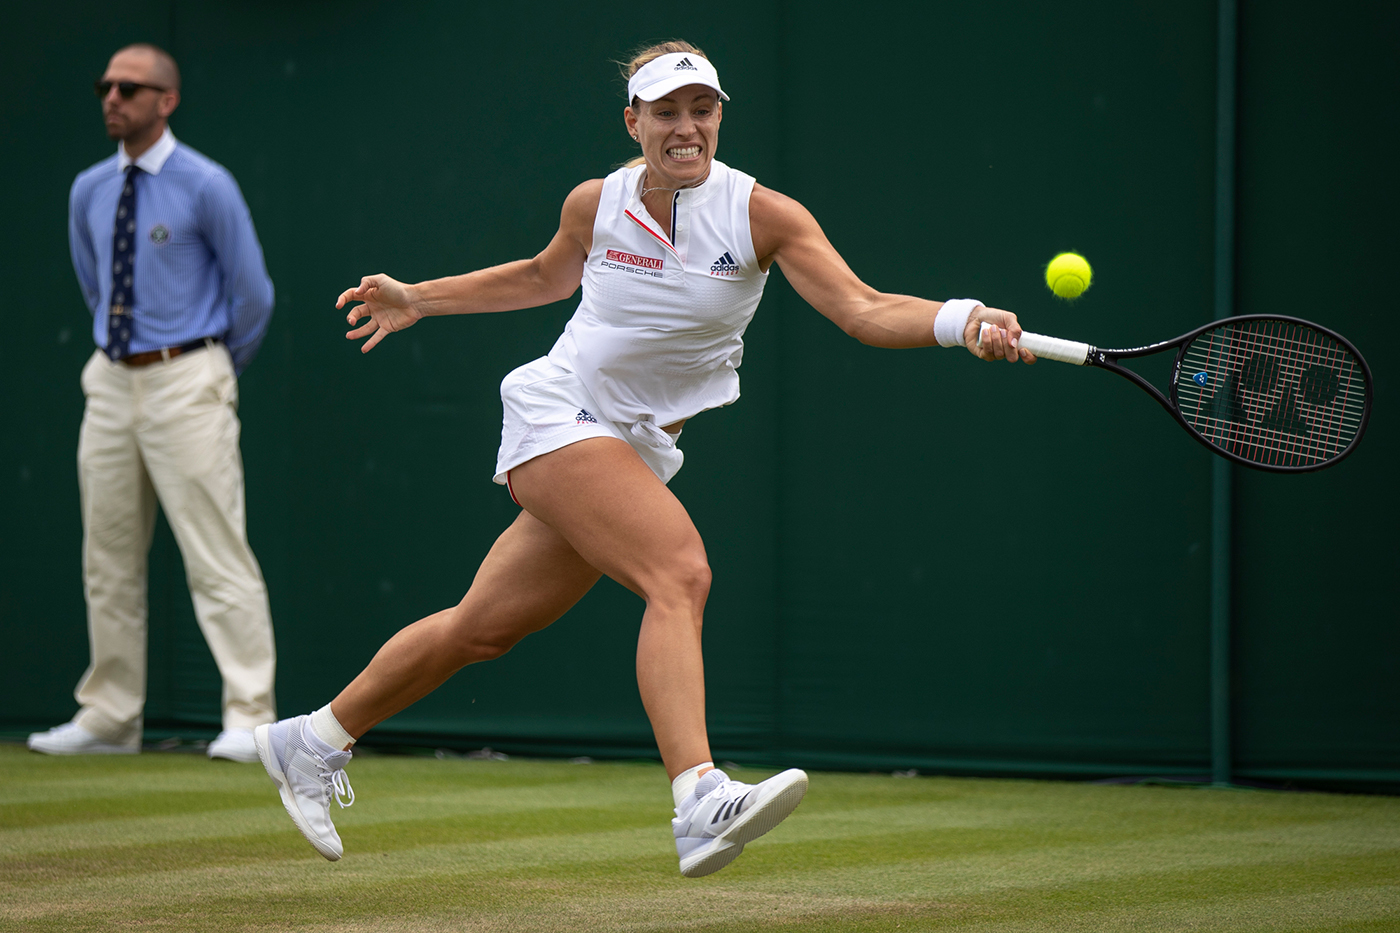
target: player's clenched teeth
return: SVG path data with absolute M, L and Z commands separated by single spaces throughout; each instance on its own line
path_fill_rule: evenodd
M 699 145 L 681 148 L 672 148 L 667 150 L 667 154 L 674 159 L 683 159 L 692 158 L 698 156 L 700 149 Z

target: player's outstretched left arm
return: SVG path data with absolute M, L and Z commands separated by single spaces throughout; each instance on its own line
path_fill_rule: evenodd
M 603 180 L 595 178 L 576 187 L 563 204 L 559 229 L 544 250 L 531 259 L 519 260 L 461 275 L 408 284 L 382 274 L 365 276 L 359 285 L 342 292 L 335 305 L 339 310 L 356 301 L 347 311 L 348 339 L 368 338 L 360 349 L 367 353 L 391 333 L 405 329 L 427 316 L 500 312 L 538 306 L 569 297 L 578 289 L 589 248 Z
M 846 333 L 868 345 L 891 348 L 936 346 L 934 323 L 943 302 L 880 292 L 860 280 L 831 244 L 813 216 L 799 202 L 756 184 L 750 202 L 751 228 L 756 251 L 764 263 L 775 260 L 799 295 Z M 969 315 L 963 333 L 963 345 L 980 359 L 1036 362 L 1032 353 L 1018 346 L 1021 328 L 1014 313 L 978 305 Z M 980 324 L 985 321 L 995 326 L 978 343 Z

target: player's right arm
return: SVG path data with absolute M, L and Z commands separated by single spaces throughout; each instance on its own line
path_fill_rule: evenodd
M 407 328 L 426 316 L 507 311 L 535 307 L 567 298 L 578 289 L 591 243 L 593 228 L 604 181 L 595 178 L 578 186 L 568 195 L 561 212 L 560 227 L 547 247 L 532 259 L 520 260 L 461 275 L 407 285 L 381 273 L 364 277 L 359 285 L 340 294 L 336 305 L 338 309 L 353 301 L 363 301 L 349 310 L 346 322 L 356 328 L 347 333 L 347 340 L 368 337 L 361 349 L 366 353 L 390 333 Z M 368 316 L 366 323 L 354 326 Z
M 792 287 L 809 304 L 851 336 L 870 346 L 895 349 L 938 345 L 934 324 L 943 303 L 906 295 L 881 292 L 862 281 L 844 261 L 810 212 L 795 200 L 763 186 L 755 184 L 750 200 L 750 220 L 754 246 L 763 269 L 775 261 Z M 981 359 L 1035 362 L 1034 355 L 1016 345 L 1021 329 L 1014 313 L 979 305 L 969 316 L 963 334 L 964 347 Z M 997 325 L 984 342 L 977 341 L 982 321 Z

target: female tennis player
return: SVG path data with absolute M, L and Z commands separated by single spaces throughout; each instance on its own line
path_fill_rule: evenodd
M 569 297 L 582 285 L 580 305 L 550 353 L 509 373 L 501 386 L 505 425 L 494 477 L 523 509 L 490 550 L 462 602 L 398 631 L 363 670 L 326 708 L 255 730 L 258 753 L 299 830 L 326 859 L 339 859 L 343 846 L 330 818 L 330 801 L 348 806 L 354 795 L 344 771 L 354 742 L 373 726 L 428 694 L 466 665 L 499 657 L 527 635 L 554 623 L 605 574 L 645 599 L 636 660 L 639 689 L 674 791 L 673 830 L 683 875 L 697 877 L 721 869 L 798 806 L 808 777 L 794 768 L 753 786 L 734 781 L 713 766 L 706 730 L 701 628 L 711 578 L 704 545 L 685 508 L 666 487 L 683 462 L 677 440 L 687 419 L 738 399 L 742 338 L 775 261 L 801 297 L 851 336 L 877 347 L 964 346 L 982 359 L 1035 360 L 1016 345 L 1021 331 L 1014 315 L 967 299 L 939 302 L 878 292 L 856 278 L 806 208 L 715 159 L 725 96 L 715 69 L 698 48 L 678 40 L 646 49 L 630 63 L 625 125 L 643 155 L 605 178 L 585 181 L 566 197 L 557 234 L 538 256 L 466 274 L 411 285 L 373 274 L 339 296 L 338 309 L 350 302 L 348 339 L 364 339 L 363 352 L 426 317 L 529 309 Z M 996 325 L 979 347 L 976 335 L 983 321 Z

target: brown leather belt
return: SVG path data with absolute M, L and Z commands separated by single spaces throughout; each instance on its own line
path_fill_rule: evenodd
M 119 361 L 131 367 L 143 367 L 157 362 L 166 361 L 183 354 L 211 346 L 216 342 L 213 338 L 206 338 L 179 346 L 132 354 Z

